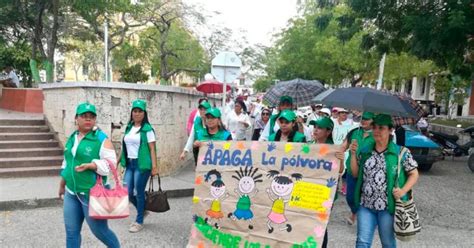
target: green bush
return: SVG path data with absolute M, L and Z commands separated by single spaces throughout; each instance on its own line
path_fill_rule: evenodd
M 121 81 L 132 83 L 142 82 L 146 82 L 148 80 L 149 76 L 143 72 L 141 65 L 137 64 L 132 66 L 124 68 L 120 70 L 119 71 L 121 75 Z

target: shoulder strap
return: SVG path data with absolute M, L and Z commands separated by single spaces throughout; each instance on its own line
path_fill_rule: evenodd
M 398 185 L 398 181 L 401 170 L 402 165 L 401 167 L 402 160 L 407 150 L 407 148 L 403 146 L 400 146 L 399 148 L 398 161 L 397 168 L 397 172 L 395 181 L 395 185 Z

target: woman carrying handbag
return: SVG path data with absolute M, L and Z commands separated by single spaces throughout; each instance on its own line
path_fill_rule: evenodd
M 148 115 L 146 109 L 146 101 L 138 99 L 132 102 L 132 108 L 129 121 L 125 131 L 125 135 L 122 142 L 122 152 L 119 160 L 122 167 L 125 167 L 125 171 L 124 180 L 128 187 L 129 199 L 135 207 L 137 211 L 137 216 L 135 221 L 129 226 L 129 232 L 134 233 L 141 231 L 144 227 L 143 224 L 144 218 L 149 214 L 145 210 L 145 190 L 148 179 L 150 175 L 156 175 L 158 172 L 156 157 L 156 139 L 154 130 L 148 120 Z
M 353 139 L 350 144 L 351 158 L 351 172 L 357 181 L 354 193 L 355 204 L 359 207 L 357 213 L 357 235 L 356 248 L 371 247 L 375 228 L 378 227 L 378 231 L 383 248 L 396 247 L 395 231 L 394 226 L 394 218 L 397 200 L 407 201 L 408 197 L 407 193 L 411 191 L 419 177 L 417 168 L 417 164 L 409 150 L 394 144 L 392 135 L 393 129 L 392 117 L 384 114 L 379 114 L 374 117 L 373 122 L 373 142 L 366 142 L 359 147 L 357 140 Z M 397 168 L 403 168 L 401 173 L 398 172 Z
M 102 220 L 91 218 L 89 214 L 89 197 L 90 191 L 96 184 L 97 177 L 108 176 L 110 169 L 109 162 L 116 163 L 116 156 L 112 143 L 107 137 L 105 133 L 95 127 L 97 113 L 94 105 L 87 103 L 83 103 L 77 106 L 75 117 L 77 128 L 70 136 L 65 144 L 64 159 L 62 166 L 59 196 L 64 199 L 64 220 L 66 232 L 66 247 L 77 248 L 81 247 L 81 233 L 82 225 L 85 219 L 92 232 L 102 243 L 108 247 L 120 247 L 119 241 L 114 233 L 108 226 L 107 220 Z

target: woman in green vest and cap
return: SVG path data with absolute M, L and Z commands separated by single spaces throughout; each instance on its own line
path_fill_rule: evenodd
M 199 150 L 198 148 L 193 147 L 193 143 L 197 140 L 197 133 L 201 131 L 199 130 L 206 129 L 206 111 L 211 108 L 211 104 L 207 101 L 205 100 L 200 102 L 198 108 L 199 112 L 199 116 L 196 116 L 195 120 L 186 144 L 180 156 L 180 159 L 183 160 L 185 159 L 187 153 L 191 151 L 191 149 L 193 150 L 193 154 L 195 162 L 195 165 L 197 165 L 197 158 Z
M 99 220 L 90 218 L 88 205 L 90 189 L 95 185 L 97 176 L 106 176 L 111 172 L 107 159 L 112 163 L 116 163 L 116 155 L 112 144 L 107 135 L 95 126 L 97 113 L 95 106 L 89 103 L 83 103 L 78 105 L 76 109 L 75 120 L 78 129 L 70 135 L 65 145 L 64 156 L 61 173 L 61 178 L 59 190 L 59 196 L 64 199 L 64 220 L 66 232 L 66 247 L 81 247 L 81 233 L 82 225 L 85 219 L 94 235 L 104 244 L 108 247 L 120 247 L 120 244 L 115 234 L 108 226 L 107 220 Z
M 231 133 L 225 129 L 221 119 L 221 113 L 219 109 L 215 108 L 210 108 L 205 112 L 206 120 L 206 128 L 201 129 L 197 133 L 197 139 L 192 146 L 199 149 L 205 142 L 210 140 L 219 141 L 232 140 Z
M 360 151 L 366 144 L 373 144 L 374 140 L 373 141 L 372 128 L 373 127 L 372 122 L 375 114 L 371 112 L 363 112 L 361 119 L 360 126 L 351 130 L 347 135 L 342 145 L 344 151 L 348 150 L 350 144 L 353 139 L 357 140 L 358 148 L 357 155 Z M 349 152 L 349 156 L 346 161 L 346 201 L 351 211 L 351 215 L 345 219 L 349 225 L 353 225 L 356 221 L 356 215 L 358 206 L 355 206 L 354 199 L 354 192 L 356 183 L 356 179 L 352 175 L 350 165 L 351 155 Z
M 277 132 L 270 135 L 268 140 L 271 141 L 297 142 L 307 142 L 304 134 L 299 132 L 295 130 L 296 122 L 296 114 L 291 110 L 287 109 L 282 111 L 279 115 L 278 122 L 280 128 Z
M 313 133 L 313 143 L 318 144 L 327 144 L 331 145 L 334 144 L 332 137 L 332 133 L 334 126 L 334 122 L 328 117 L 320 117 L 319 119 L 310 121 L 309 124 L 314 126 Z M 344 153 L 340 151 L 336 152 L 336 156 L 340 161 L 339 173 L 342 173 L 344 170 L 344 166 L 343 162 L 344 158 Z M 321 246 L 322 248 L 326 248 L 328 243 L 328 230 L 326 227 L 326 230 L 322 245 Z M 334 202 L 337 198 L 337 190 L 335 195 Z
M 132 108 L 129 122 L 125 130 L 125 135 L 122 142 L 122 149 L 120 162 L 121 166 L 126 168 L 124 178 L 128 188 L 129 198 L 130 202 L 134 205 L 137 210 L 137 216 L 135 222 L 130 225 L 129 232 L 135 233 L 143 230 L 143 221 L 148 212 L 145 211 L 145 188 L 150 175 L 154 175 L 158 174 L 158 170 L 156 158 L 156 139 L 154 130 L 149 122 L 146 107 L 146 101 L 138 99 L 132 102 Z
M 418 176 L 417 164 L 409 150 L 395 144 L 392 139 L 393 125 L 391 116 L 384 114 L 379 114 L 374 117 L 373 122 L 373 136 L 374 142 L 367 144 L 358 151 L 358 143 L 356 139 L 352 139 L 350 147 L 351 157 L 351 171 L 353 176 L 357 178 L 354 197 L 356 206 L 360 206 L 357 212 L 357 236 L 356 247 L 371 247 L 375 229 L 378 225 L 378 230 L 381 242 L 383 247 L 396 247 L 394 228 L 395 199 L 407 200 L 407 194 L 417 182 L 419 175 Z M 401 170 L 396 184 L 397 168 L 400 162 Z M 400 155 L 402 160 L 398 161 Z

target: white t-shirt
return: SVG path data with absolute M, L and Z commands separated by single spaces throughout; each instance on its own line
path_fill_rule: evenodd
M 231 111 L 228 116 L 226 124 L 227 129 L 231 132 L 232 138 L 234 140 L 242 140 L 246 139 L 246 130 L 250 129 L 251 127 L 251 122 L 249 116 L 245 113 L 242 112 L 239 116 L 234 112 L 236 111 Z M 246 126 L 240 122 L 245 122 L 248 126 L 249 127 L 244 127 Z
M 126 136 L 125 134 L 124 141 L 126 146 L 127 152 L 127 157 L 131 159 L 137 159 L 138 157 L 138 152 L 140 145 L 141 138 L 140 136 L 140 132 L 137 131 L 142 127 L 137 127 L 133 126 L 130 131 Z M 151 142 L 155 142 L 156 140 L 155 135 L 153 130 L 146 132 L 147 138 L 149 143 Z
M 13 83 L 18 87 L 19 87 L 19 80 L 15 72 L 13 70 L 8 74 L 8 78 L 10 78 Z

